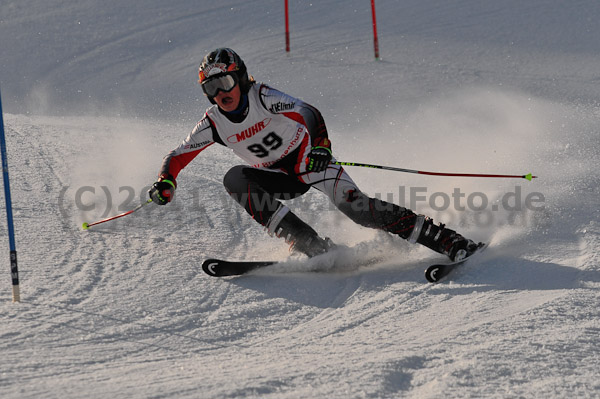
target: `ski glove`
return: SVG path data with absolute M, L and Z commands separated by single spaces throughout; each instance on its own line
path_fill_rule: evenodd
M 320 140 L 316 140 L 316 145 L 312 147 L 310 152 L 307 157 L 306 161 L 307 165 L 307 171 L 317 173 L 325 171 L 332 158 L 331 143 L 326 137 Z
M 165 205 L 171 201 L 173 197 L 176 188 L 176 184 L 174 179 L 166 179 L 159 178 L 159 181 L 155 182 L 148 192 L 150 197 L 154 203 L 156 203 L 159 205 Z

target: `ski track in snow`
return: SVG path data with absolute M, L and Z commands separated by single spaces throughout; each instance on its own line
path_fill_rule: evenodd
M 293 50 L 288 56 L 281 50 L 283 11 L 280 3 L 227 1 L 200 11 L 186 0 L 167 4 L 151 1 L 146 7 L 89 0 L 75 7 L 61 0 L 24 0 L 0 5 L 0 34 L 9 38 L 0 50 L 0 74 L 20 272 L 22 303 L 10 304 L 8 255 L 0 297 L 0 398 L 331 398 L 598 397 L 600 272 L 600 145 L 598 139 L 598 4 L 590 0 L 567 6 L 558 1 L 483 3 L 474 1 L 377 3 L 382 61 L 372 61 L 369 10 L 354 0 L 342 8 L 332 0 L 309 5 L 292 2 Z M 163 156 L 189 132 L 207 104 L 195 83 L 194 72 L 203 53 L 223 44 L 238 50 L 255 77 L 315 105 L 325 114 L 337 159 L 440 171 L 529 173 L 540 175 L 534 182 L 444 179 L 354 168 L 349 172 L 365 192 L 400 197 L 399 187 L 426 187 L 428 196 L 436 192 L 486 193 L 490 204 L 502 204 L 503 195 L 520 189 L 522 206 L 528 193 L 543 193 L 544 210 L 525 212 L 501 208 L 492 213 L 453 210 L 437 212 L 431 204 L 419 203 L 416 209 L 492 245 L 475 261 L 466 263 L 440 284 L 426 284 L 422 271 L 440 257 L 398 239 L 356 226 L 331 209 L 322 195 L 312 192 L 289 206 L 324 235 L 350 248 L 321 264 L 291 256 L 282 240 L 271 238 L 228 198 L 220 180 L 231 166 L 242 163 L 227 150 L 213 145 L 179 174 L 176 200 L 164 208 L 151 204 L 129 216 L 82 231 L 80 225 L 128 210 L 144 200 Z M 202 259 L 216 256 L 234 259 L 277 259 L 285 262 L 241 277 L 217 279 L 202 274 Z M 0 246 L 8 247 L 7 236 L 0 234 Z M 0 231 L 6 231 L 6 219 L 0 217 Z

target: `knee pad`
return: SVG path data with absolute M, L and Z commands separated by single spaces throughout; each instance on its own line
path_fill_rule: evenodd
M 230 193 L 240 193 L 246 191 L 247 183 L 248 179 L 243 170 L 248 166 L 238 165 L 233 167 L 227 172 L 223 178 L 223 184 L 226 190 Z

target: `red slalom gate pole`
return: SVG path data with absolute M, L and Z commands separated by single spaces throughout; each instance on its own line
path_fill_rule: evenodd
M 290 53 L 290 47 L 289 26 L 289 17 L 288 4 L 288 0 L 284 0 L 285 14 L 285 36 L 286 48 L 286 52 Z
M 379 48 L 378 41 L 377 28 L 376 19 L 375 4 L 375 0 L 371 0 L 372 18 L 373 29 L 374 41 L 374 47 L 375 59 L 379 61 Z

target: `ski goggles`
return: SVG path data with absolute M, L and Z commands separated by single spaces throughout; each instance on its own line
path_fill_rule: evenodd
M 238 78 L 236 74 L 225 74 L 205 80 L 201 85 L 205 94 L 209 97 L 215 97 L 219 91 L 230 92 L 238 83 Z

